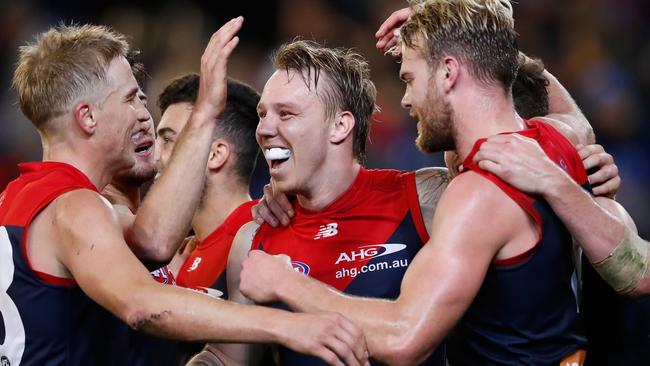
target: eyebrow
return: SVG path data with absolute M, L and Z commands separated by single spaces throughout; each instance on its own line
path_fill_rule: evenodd
M 169 127 L 164 127 L 159 129 L 158 129 L 157 133 L 159 134 L 157 135 L 162 135 L 171 134 L 176 135 L 177 133 L 175 130 Z
M 140 90 L 139 87 L 134 87 L 129 90 L 129 91 L 126 95 L 126 97 L 127 99 L 133 96 L 136 96 L 139 90 Z

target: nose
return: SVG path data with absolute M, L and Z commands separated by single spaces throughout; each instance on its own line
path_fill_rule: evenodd
M 401 106 L 406 109 L 410 109 L 411 107 L 411 103 L 410 96 L 407 90 L 405 92 L 401 100 Z
M 260 117 L 258 125 L 256 131 L 256 135 L 259 143 L 263 138 L 269 138 L 273 137 L 277 135 L 277 119 L 273 117 L 270 113 Z

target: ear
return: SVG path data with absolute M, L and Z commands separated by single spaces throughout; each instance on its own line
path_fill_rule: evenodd
M 330 138 L 330 141 L 335 144 L 342 143 L 352 132 L 356 122 L 354 117 L 351 112 L 347 111 L 343 111 L 336 116 Z
M 217 139 L 212 143 L 208 160 L 207 166 L 209 170 L 215 171 L 220 169 L 224 166 L 228 159 L 231 151 L 231 147 L 229 143 L 222 139 Z
M 88 135 L 93 135 L 96 130 L 97 124 L 92 112 L 92 105 L 87 102 L 80 102 L 74 106 L 73 111 L 74 120 L 78 127 Z
M 459 78 L 460 74 L 460 64 L 457 58 L 450 56 L 445 56 L 442 61 L 443 65 L 442 72 L 444 72 L 444 84 L 443 82 L 444 91 L 447 93 L 453 89 Z

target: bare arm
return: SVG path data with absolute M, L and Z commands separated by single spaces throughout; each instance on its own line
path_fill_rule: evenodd
M 52 240 L 56 244 L 57 258 L 67 269 L 80 287 L 89 297 L 135 329 L 159 336 L 188 341 L 200 342 L 280 343 L 297 351 L 315 355 L 334 365 L 343 365 L 339 358 L 354 366 L 364 362 L 363 354 L 357 358 L 352 350 L 363 344 L 363 339 L 349 334 L 345 319 L 298 315 L 279 310 L 251 305 L 243 305 L 212 298 L 204 294 L 174 286 L 163 285 L 156 282 L 129 249 L 123 239 L 121 229 L 109 204 L 94 192 L 78 190 L 68 193 L 57 199 L 52 205 L 55 228 L 55 234 Z M 323 340 L 329 340 L 333 345 L 329 345 Z
M 552 125 L 561 132 L 575 144 L 589 145 L 595 143 L 595 136 L 592 128 L 588 121 L 569 93 L 558 80 L 555 76 L 548 72 L 548 70 L 544 70 L 543 75 L 549 82 L 547 87 L 548 97 L 548 115 L 538 117 Z
M 190 223 L 199 202 L 205 174 L 205 168 L 217 119 L 226 106 L 227 62 L 239 40 L 236 36 L 242 24 L 242 19 L 231 21 L 214 33 L 201 58 L 201 78 L 196 105 L 187 124 L 181 133 L 168 166 L 165 171 L 152 187 L 143 202 L 131 226 L 126 232 L 125 237 L 138 257 L 145 260 L 163 263 L 169 262 L 188 231 Z
M 627 236 L 638 247 L 647 251 L 650 244 L 638 236 L 633 222 L 623 208 L 610 199 L 604 197 L 598 198 L 598 202 L 579 186 L 559 167 L 547 157 L 535 141 L 518 135 L 491 136 L 482 146 L 475 158 L 480 167 L 491 172 L 521 190 L 534 194 L 542 195 L 581 246 L 591 263 L 597 263 L 607 258 Z M 650 275 L 646 274 L 630 293 L 630 295 L 650 294 Z M 614 272 L 609 280 L 626 280 L 616 278 L 624 272 Z
M 402 282 L 400 297 L 394 301 L 349 296 L 311 278 L 291 270 L 286 259 L 270 256 L 258 251 L 251 252 L 249 259 L 244 262 L 240 287 L 244 294 L 258 301 L 281 300 L 297 311 L 316 312 L 324 310 L 340 312 L 361 326 L 366 336 L 371 357 L 390 364 L 415 364 L 425 359 L 455 324 L 472 301 L 480 286 L 490 263 L 502 244 L 506 242 L 512 228 L 508 225 L 486 230 L 487 221 L 476 218 L 490 215 L 491 219 L 517 223 L 511 218 L 513 213 L 525 216 L 522 210 L 511 201 L 494 185 L 470 172 L 455 179 L 449 186 L 440 200 L 434 220 L 431 240 L 419 252 L 409 267 Z M 484 224 L 469 227 L 465 223 L 470 221 Z M 498 206 L 504 208 L 495 212 L 488 208 Z

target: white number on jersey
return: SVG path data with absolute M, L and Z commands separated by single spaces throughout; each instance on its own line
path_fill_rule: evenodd
M 7 292 L 14 277 L 14 266 L 12 254 L 12 246 L 7 231 L 5 227 L 0 226 L 0 315 L 0 335 L 4 333 L 4 339 L 0 339 L 0 360 L 5 364 L 13 366 L 20 365 L 25 345 L 25 330 L 17 308 Z

